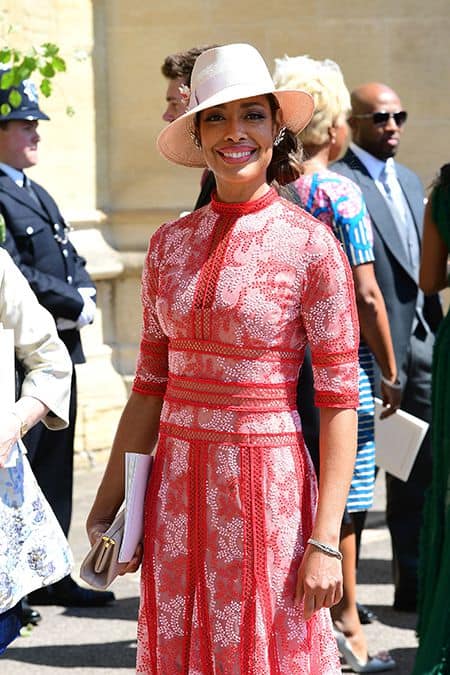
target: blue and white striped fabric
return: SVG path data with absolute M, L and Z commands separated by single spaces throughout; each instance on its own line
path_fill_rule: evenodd
M 358 410 L 358 432 L 357 455 L 347 503 L 347 510 L 350 512 L 366 510 L 372 506 L 374 489 L 375 475 L 374 410 L 374 366 L 373 357 L 366 344 L 361 342 L 359 353 L 360 367 L 359 371 L 360 381 L 359 385 L 360 403 Z

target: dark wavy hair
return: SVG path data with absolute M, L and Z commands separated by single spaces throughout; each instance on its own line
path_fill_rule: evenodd
M 450 212 L 450 163 L 447 163 L 440 168 L 439 175 L 435 181 L 431 195 L 432 213 L 433 220 L 438 226 L 441 232 L 446 230 Z
M 303 154 L 301 144 L 296 135 L 289 128 L 284 128 L 280 135 L 280 139 L 278 143 L 274 144 L 272 159 L 267 170 L 267 181 L 269 184 L 275 181 L 281 186 L 288 184 L 296 180 L 299 176 L 301 172 L 301 166 Z M 275 119 L 276 111 L 280 109 L 277 99 L 272 93 L 267 96 L 271 109 L 273 118 Z
M 274 143 L 273 147 L 272 158 L 266 173 L 267 182 L 270 184 L 274 182 L 280 186 L 286 185 L 296 180 L 301 173 L 301 166 L 303 155 L 302 147 L 297 137 L 292 131 L 284 126 L 278 137 L 277 143 Z M 194 124 L 193 137 L 197 147 L 201 147 L 201 143 L 199 129 L 199 113 L 197 113 L 194 120 Z M 279 106 L 277 99 L 273 94 L 268 94 L 267 97 L 271 110 L 272 116 L 274 120 Z

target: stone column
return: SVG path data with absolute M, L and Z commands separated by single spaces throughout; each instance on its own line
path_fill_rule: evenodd
M 78 395 L 78 405 L 75 448 L 78 463 L 86 461 L 93 463 L 95 451 L 110 448 L 118 420 L 127 398 L 127 389 L 123 378 L 114 366 L 114 351 L 117 346 L 117 329 L 116 284 L 124 269 L 120 254 L 108 245 L 98 228 L 90 228 L 74 231 L 71 235 L 71 239 L 80 254 L 88 260 L 87 268 L 97 286 L 97 311 L 93 324 L 82 329 L 82 340 L 87 363 L 77 365 Z

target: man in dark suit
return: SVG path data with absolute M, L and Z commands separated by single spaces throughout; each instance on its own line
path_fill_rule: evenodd
M 352 112 L 349 120 L 353 142 L 343 158 L 331 168 L 356 182 L 362 190 L 372 222 L 374 238 L 375 273 L 387 307 L 401 385 L 403 389 L 402 409 L 430 422 L 431 410 L 431 365 L 434 336 L 442 314 L 438 295 L 424 297 L 418 286 L 424 195 L 421 183 L 417 175 L 394 160 L 407 117 L 397 94 L 387 86 L 377 83 L 370 83 L 361 86 L 352 93 Z M 418 542 L 425 491 L 431 479 L 431 451 L 429 434 L 422 445 L 408 481 L 404 482 L 390 475 L 386 475 L 387 491 L 386 516 L 392 542 L 395 591 L 394 607 L 399 610 L 412 611 L 416 608 L 418 555 Z
M 17 88 L 22 99 L 19 107 L 0 110 L 0 133 L 0 211 L 6 226 L 6 240 L 3 244 L 29 282 L 39 301 L 54 316 L 60 337 L 65 344 L 74 363 L 85 362 L 80 337 L 80 329 L 93 321 L 95 310 L 95 287 L 85 268 L 85 260 L 78 255 L 69 238 L 69 228 L 52 197 L 39 185 L 30 180 L 22 171 L 38 163 L 38 121 L 49 119 L 39 108 L 36 90 L 31 81 L 25 81 Z M 76 405 L 76 379 L 73 373 L 69 428 L 51 435 L 43 424 L 38 424 L 24 436 L 32 468 L 42 489 L 67 536 L 71 519 L 73 458 Z M 33 604 L 55 604 L 67 606 L 99 606 L 115 600 L 112 592 L 99 592 L 79 587 L 69 576 L 58 583 L 34 592 L 28 597 Z M 25 606 L 25 617 L 35 622 L 40 618 L 38 613 Z M 0 105 L 7 104 L 10 90 L 0 90 Z

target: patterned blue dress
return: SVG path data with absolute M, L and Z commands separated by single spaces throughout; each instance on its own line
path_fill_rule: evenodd
M 303 175 L 293 183 L 304 208 L 318 219 L 330 226 L 342 244 L 352 267 L 374 261 L 373 240 L 370 219 L 359 187 L 349 179 L 326 169 L 319 172 Z M 358 441 L 356 461 L 347 503 L 348 512 L 363 511 L 372 507 L 375 476 L 374 411 L 374 363 L 372 354 L 366 344 L 361 340 L 359 351 L 360 371 L 359 389 L 360 403 L 358 410 Z

